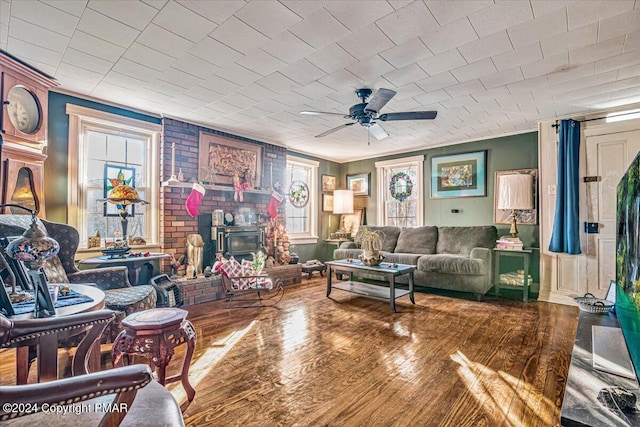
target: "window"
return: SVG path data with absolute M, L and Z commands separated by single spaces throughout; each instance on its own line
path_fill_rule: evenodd
M 307 243 L 317 243 L 317 187 L 318 162 L 291 156 L 287 156 L 287 162 L 285 176 L 286 225 L 288 235 L 292 242 L 300 244 Z
M 424 156 L 415 156 L 413 157 L 389 160 L 375 163 L 378 180 L 378 198 L 377 202 L 378 208 L 377 217 L 382 220 L 382 225 L 406 227 L 415 227 L 423 224 L 423 170 Z
M 137 190 L 140 198 L 148 202 L 148 205 L 135 205 L 134 211 L 129 207 L 129 213 L 127 235 L 131 237 L 143 237 L 149 246 L 159 244 L 159 168 L 158 149 L 161 129 L 159 125 L 99 111 L 67 103 L 67 113 L 69 117 L 69 223 L 78 229 L 80 236 L 80 248 L 86 248 L 88 236 L 95 236 L 99 231 L 101 238 L 108 239 L 120 237 L 122 230 L 120 217 L 115 213 L 114 206 L 107 206 L 98 200 L 105 197 L 105 185 L 108 179 L 114 179 L 121 172 Z

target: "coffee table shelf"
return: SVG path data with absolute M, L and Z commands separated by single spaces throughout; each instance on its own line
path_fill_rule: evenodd
M 332 288 L 346 291 L 362 295 L 387 299 L 391 298 L 390 288 L 384 286 L 376 285 L 355 281 L 344 281 L 332 285 Z M 395 288 L 395 299 L 410 294 L 412 291 Z

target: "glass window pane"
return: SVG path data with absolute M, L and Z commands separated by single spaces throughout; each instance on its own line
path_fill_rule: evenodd
M 124 138 L 110 135 L 108 139 L 107 152 L 107 157 L 110 162 L 117 162 L 126 163 L 126 146 Z
M 106 134 L 93 131 L 88 131 L 86 135 L 86 141 L 88 148 L 87 153 L 89 158 L 102 160 L 106 158 L 107 148 L 107 136 Z

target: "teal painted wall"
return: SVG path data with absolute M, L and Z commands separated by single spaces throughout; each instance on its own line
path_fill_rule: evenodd
M 317 244 L 296 244 L 293 251 L 299 255 L 300 262 L 304 262 L 311 259 L 326 260 L 330 259 L 332 252 L 328 249 L 328 245 L 324 244 L 324 239 L 327 239 L 331 231 L 329 229 L 329 217 L 331 216 L 331 227 L 332 231 L 336 231 L 338 220 L 337 215 L 333 215 L 322 211 L 322 193 L 320 189 L 322 175 L 330 175 L 334 176 L 338 179 L 342 174 L 341 169 L 342 165 L 338 163 L 291 151 L 287 154 L 295 156 L 317 161 L 319 161 L 317 182 L 318 184 L 318 197 L 316 201 L 319 210 L 318 215 L 318 223 L 319 221 L 318 234 L 319 238 Z M 339 188 L 344 188 L 344 183 L 342 187 L 336 186 Z
M 160 124 L 160 118 L 154 117 L 128 110 L 103 104 L 96 102 L 50 91 L 48 99 L 48 142 L 47 153 L 48 157 L 45 163 L 45 174 L 44 185 L 47 219 L 57 222 L 67 223 L 68 169 L 68 140 L 69 122 L 66 107 L 67 103 L 149 122 Z
M 450 226 L 493 225 L 494 191 L 495 171 L 538 167 L 538 139 L 537 132 L 528 133 L 455 145 L 348 163 L 344 165 L 342 178 L 343 186 L 346 174 L 353 174 L 371 171 L 371 197 L 356 197 L 356 207 L 366 207 L 367 224 L 377 225 L 377 213 L 376 202 L 377 194 L 375 161 L 379 161 L 418 155 L 425 155 L 424 174 L 425 181 L 423 187 L 425 205 L 424 210 L 424 225 Z M 487 196 L 477 197 L 442 199 L 430 199 L 431 158 L 435 156 L 448 155 L 487 149 Z M 538 225 L 519 225 L 519 235 L 526 246 L 538 245 Z M 509 225 L 497 225 L 499 235 L 508 234 Z M 458 209 L 460 213 L 451 213 L 451 209 Z

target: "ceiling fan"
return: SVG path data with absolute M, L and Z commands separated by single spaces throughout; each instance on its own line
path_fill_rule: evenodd
M 361 98 L 362 102 L 351 106 L 348 114 L 344 114 L 331 112 L 311 111 L 301 111 L 300 114 L 309 115 L 331 115 L 340 116 L 355 121 L 350 123 L 346 123 L 317 135 L 315 137 L 323 137 L 344 128 L 358 123 L 367 128 L 370 134 L 379 140 L 383 139 L 389 136 L 385 130 L 376 121 L 418 120 L 433 120 L 437 115 L 437 111 L 425 111 L 403 112 L 389 113 L 378 115 L 379 111 L 396 95 L 395 91 L 388 89 L 381 88 L 376 92 L 367 104 L 366 100 L 372 94 L 372 90 L 367 88 L 362 88 L 355 91 L 356 95 Z

